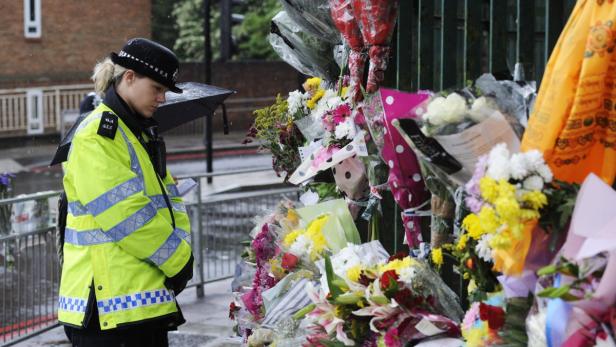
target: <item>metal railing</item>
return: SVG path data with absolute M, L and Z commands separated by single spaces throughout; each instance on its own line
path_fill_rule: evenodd
M 250 239 L 249 235 L 254 226 L 254 217 L 270 210 L 284 198 L 297 200 L 297 188 L 275 188 L 255 190 L 247 192 L 228 192 L 205 196 L 202 187 L 206 182 L 208 177 L 225 176 L 238 177 L 238 180 L 246 180 L 245 176 L 272 169 L 259 169 L 241 170 L 177 177 L 181 180 L 191 178 L 199 183 L 198 187 L 186 197 L 186 205 L 191 221 L 191 237 L 195 261 L 194 276 L 188 286 L 195 287 L 198 297 L 204 296 L 204 284 L 233 276 L 236 264 L 244 250 L 244 242 Z M 57 326 L 57 300 L 60 274 L 56 243 L 56 231 L 52 223 L 55 219 L 53 212 L 49 219 L 49 225 L 30 232 L 0 236 L 0 346 L 5 347 L 27 339 Z M 0 200 L 0 206 L 33 200 L 49 199 L 48 206 L 55 206 L 60 192 L 50 192 L 42 194 L 34 194 L 18 198 Z
M 28 88 L 0 89 L 0 136 L 19 136 L 29 134 L 32 129 L 30 124 L 33 110 L 28 108 L 37 108 L 39 104 L 29 102 L 29 92 L 40 91 L 42 99 L 40 105 L 43 109 L 36 112 L 36 118 L 40 118 L 41 128 L 37 134 L 50 134 L 63 132 L 62 113 L 68 110 L 78 110 L 80 103 L 86 94 L 93 91 L 93 85 L 87 84 L 79 84 L 75 85 L 63 85 Z M 232 98 L 226 101 L 228 114 L 233 119 L 240 119 L 247 116 L 249 117 L 253 110 L 271 104 L 276 98 L 272 96 L 265 97 Z M 167 135 L 198 135 L 203 133 L 204 127 L 204 119 L 198 119 L 170 131 Z
M 34 112 L 27 107 L 35 107 L 34 104 L 28 102 L 28 92 L 35 91 L 40 91 L 42 96 L 41 104 L 42 108 L 36 116 L 42 118 L 42 133 L 60 131 L 62 111 L 70 109 L 78 109 L 81 101 L 85 95 L 93 90 L 93 85 L 87 84 L 80 84 L 78 85 L 48 86 L 43 87 L 8 89 L 0 90 L 0 136 L 9 135 L 23 135 L 28 133 L 29 123 L 30 122 L 28 114 Z
M 400 14 L 397 26 L 397 37 L 394 41 L 396 55 L 387 71 L 387 79 L 397 88 L 406 90 L 429 89 L 441 89 L 464 86 L 469 80 L 476 80 L 482 73 L 491 72 L 501 79 L 509 77 L 516 63 L 522 63 L 526 74 L 526 79 L 540 81 L 548 58 L 575 3 L 575 0 L 409 0 L 400 2 Z

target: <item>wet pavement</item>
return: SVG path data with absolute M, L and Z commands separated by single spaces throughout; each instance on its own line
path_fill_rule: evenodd
M 179 327 L 178 331 L 169 333 L 170 347 L 222 347 L 241 346 L 241 340 L 233 335 L 233 322 L 228 317 L 228 306 L 232 299 L 232 295 L 230 290 L 231 280 L 225 280 L 204 285 L 205 294 L 204 298 L 197 298 L 195 288 L 189 288 L 182 292 L 177 298 L 187 323 Z M 43 346 L 54 347 L 66 347 L 71 346 L 65 335 L 62 327 L 58 327 L 13 346 L 18 347 L 39 347 Z

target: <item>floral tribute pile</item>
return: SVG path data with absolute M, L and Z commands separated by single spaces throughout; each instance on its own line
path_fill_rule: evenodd
M 282 2 L 286 10 L 274 17 L 270 42 L 284 60 L 309 76 L 300 89 L 276 98 L 274 105 L 255 111 L 255 122 L 247 140 L 257 140 L 272 154 L 274 170 L 303 192 L 297 201 L 285 201 L 267 215 L 257 218 L 250 242 L 234 282 L 235 299 L 230 306 L 230 317 L 236 321 L 238 334 L 247 346 L 537 346 L 615 346 L 616 322 L 616 198 L 612 174 L 589 169 L 582 174 L 568 175 L 550 159 L 550 151 L 524 147 L 528 132 L 538 132 L 529 121 L 536 95 L 534 82 L 499 80 L 486 73 L 462 89 L 408 92 L 381 87 L 398 6 L 397 1 L 365 0 L 295 0 Z M 605 143 L 605 131 L 593 135 Z

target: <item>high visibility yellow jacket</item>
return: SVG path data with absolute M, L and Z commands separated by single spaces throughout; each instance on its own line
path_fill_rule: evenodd
M 107 105 L 101 104 L 81 123 L 73 139 L 68 159 L 64 166 L 65 173 L 63 182 L 68 202 L 68 213 L 65 235 L 64 256 L 59 297 L 58 319 L 61 323 L 76 326 L 83 326 L 90 288 L 93 282 L 101 329 L 105 330 L 126 324 L 164 316 L 177 312 L 174 293 L 164 286 L 165 277 L 174 277 L 188 262 L 191 256 L 189 219 L 184 205 L 171 175 L 167 173 L 166 178 L 160 181 L 146 150 L 136 137 L 119 117 L 105 112 L 114 113 Z M 112 138 L 97 134 L 103 116 L 117 120 L 117 130 Z M 170 198 L 175 222 L 174 230 L 170 211 L 163 195 L 162 186 Z

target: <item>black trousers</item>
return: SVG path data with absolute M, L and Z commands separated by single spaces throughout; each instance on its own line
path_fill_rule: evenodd
M 77 329 L 65 326 L 65 332 L 73 347 L 168 347 L 168 332 L 160 329 L 150 329 L 138 326 L 128 328 L 116 329 L 105 331 L 96 331 Z

